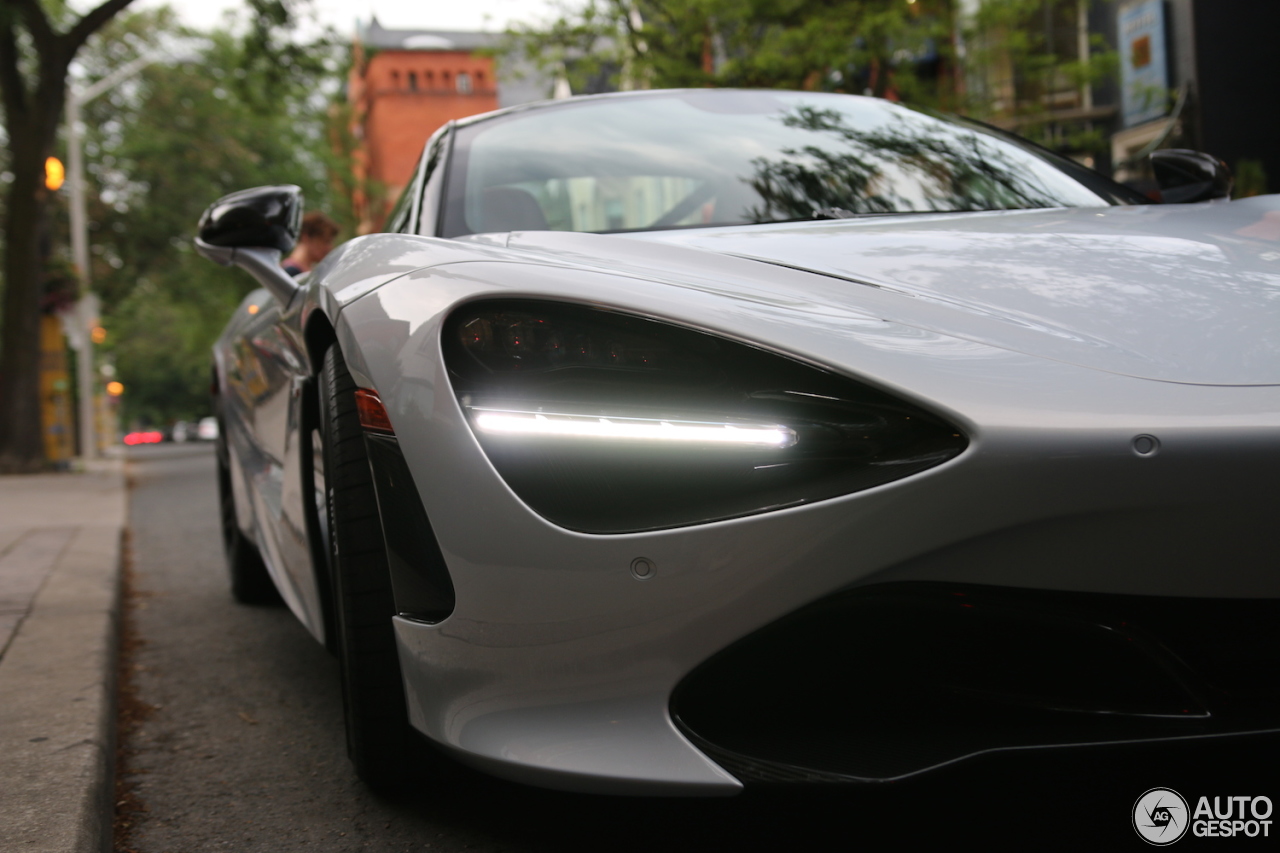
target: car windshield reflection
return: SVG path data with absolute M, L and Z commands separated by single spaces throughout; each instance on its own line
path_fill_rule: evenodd
M 1142 199 L 1097 174 L 1024 141 L 965 120 L 929 114 L 878 99 L 819 93 L 698 91 L 596 99 L 510 113 L 458 129 L 443 236 L 518 230 L 605 232 L 745 224 L 895 213 L 980 211 L 1141 203 Z

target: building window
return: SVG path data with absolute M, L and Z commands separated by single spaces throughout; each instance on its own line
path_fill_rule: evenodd
M 408 87 L 410 91 L 418 91 L 418 80 L 417 73 L 411 70 L 408 74 Z
M 456 79 L 456 88 L 458 93 L 463 94 L 470 94 L 472 90 L 472 81 L 470 75 L 465 72 L 458 72 Z
M 401 89 L 400 71 L 392 71 L 391 73 L 392 83 L 392 87 L 395 89 Z
M 432 71 L 424 71 L 425 88 L 429 90 L 435 88 L 434 75 Z
M 442 74 L 443 85 L 447 88 L 450 83 L 450 73 L 447 71 L 443 71 Z

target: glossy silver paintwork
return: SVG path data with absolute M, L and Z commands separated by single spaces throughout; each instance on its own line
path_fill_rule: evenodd
M 1146 378 L 1201 384 L 1251 385 L 1280 383 L 1280 262 L 1272 243 L 1250 235 L 1280 232 L 1280 215 L 1273 198 L 1256 198 L 1229 204 L 1007 211 L 904 217 L 878 217 L 832 222 L 654 232 L 630 236 L 820 272 L 832 277 L 823 288 L 836 303 L 854 282 L 929 304 L 927 309 L 901 309 L 893 315 L 955 335 L 1066 362 Z
M 194 241 L 197 251 L 203 256 L 222 266 L 238 266 L 251 274 L 281 305 L 288 305 L 298 292 L 298 288 L 292 277 L 281 268 L 282 253 L 276 249 L 251 247 L 227 247 L 210 245 L 198 237 Z
M 215 350 L 227 440 L 233 463 L 233 485 L 241 530 L 255 541 L 284 600 L 313 635 L 323 641 L 324 631 L 319 595 L 306 528 L 303 465 L 299 442 L 310 439 L 300 434 L 302 380 L 312 368 L 289 315 L 265 289 L 252 292 L 242 304 L 232 323 L 239 333 L 231 339 L 224 335 Z M 255 306 L 258 312 L 249 314 L 249 306 Z
M 314 370 L 298 333 L 282 329 L 320 315 L 331 322 L 358 383 L 377 389 L 391 418 L 455 584 L 457 610 L 439 625 L 395 621 L 414 725 L 467 760 L 512 778 L 563 788 L 630 793 L 732 794 L 740 785 L 684 739 L 667 716 L 670 690 L 693 667 L 738 638 L 834 590 L 892 579 L 952 580 L 1046 589 L 1191 596 L 1280 597 L 1274 529 L 1280 461 L 1280 366 L 1275 319 L 1280 268 L 1280 198 L 1178 207 L 931 216 L 614 236 L 544 233 L 489 235 L 455 241 L 394 235 L 355 239 L 315 272 L 287 317 L 274 306 L 235 318 L 217 352 L 234 418 L 234 446 L 254 508 L 252 532 L 294 612 L 320 637 L 323 623 L 295 517 L 303 490 L 287 487 L 299 442 L 293 380 Z M 763 346 L 871 382 L 950 418 L 972 438 L 963 456 L 922 474 L 849 496 L 745 518 L 665 531 L 595 537 L 558 528 L 530 511 L 498 477 L 466 425 L 442 365 L 438 328 L 450 309 L 469 299 L 501 295 L 581 301 L 681 323 Z M 637 556 L 652 561 L 656 575 L 640 582 L 629 571 Z M 1157 436 L 1159 452 L 1142 456 L 1133 441 Z
M 314 567 L 316 546 L 308 541 L 304 502 L 310 499 L 310 481 L 303 482 L 302 443 L 312 439 L 300 434 L 303 383 L 318 372 L 302 336 L 316 316 L 335 323 L 343 305 L 416 268 L 451 259 L 476 256 L 476 249 L 450 255 L 451 244 L 441 241 L 426 247 L 420 238 L 386 234 L 353 239 L 339 247 L 304 280 L 277 282 L 258 255 L 270 250 L 212 249 L 225 254 L 225 263 L 240 265 L 246 255 L 253 258 L 246 271 L 273 282 L 273 288 L 254 291 L 241 304 L 214 350 L 233 466 L 232 481 L 240 527 L 259 546 L 270 573 L 289 607 L 318 640 L 325 641 L 320 584 Z

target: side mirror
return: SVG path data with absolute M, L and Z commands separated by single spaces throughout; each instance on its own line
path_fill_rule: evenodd
M 1155 150 L 1151 155 L 1151 162 L 1164 203 L 1190 203 L 1230 197 L 1233 181 L 1230 170 L 1224 162 L 1206 153 L 1184 149 Z
M 301 187 L 289 185 L 259 187 L 232 193 L 214 202 L 201 217 L 198 227 L 199 239 L 211 246 L 238 248 L 267 248 L 285 252 L 292 250 L 300 234 L 303 205 Z
M 300 235 L 303 206 L 301 188 L 291 185 L 259 187 L 230 194 L 214 202 L 201 217 L 195 242 L 198 253 L 224 266 L 238 266 L 246 270 L 274 295 L 283 307 L 287 305 L 298 288 L 292 277 L 279 266 L 281 255 L 292 250 Z

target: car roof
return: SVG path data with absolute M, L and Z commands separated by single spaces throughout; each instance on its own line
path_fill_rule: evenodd
M 587 102 L 624 99 L 642 99 L 652 97 L 696 93 L 701 97 L 714 97 L 721 94 L 752 92 L 810 95 L 816 94 L 831 95 L 867 100 L 883 100 L 846 93 L 819 93 L 776 89 L 719 88 L 674 88 L 636 90 L 574 96 L 564 99 L 551 99 L 516 105 L 455 120 L 455 127 L 463 127 L 523 112 L 575 107 Z

